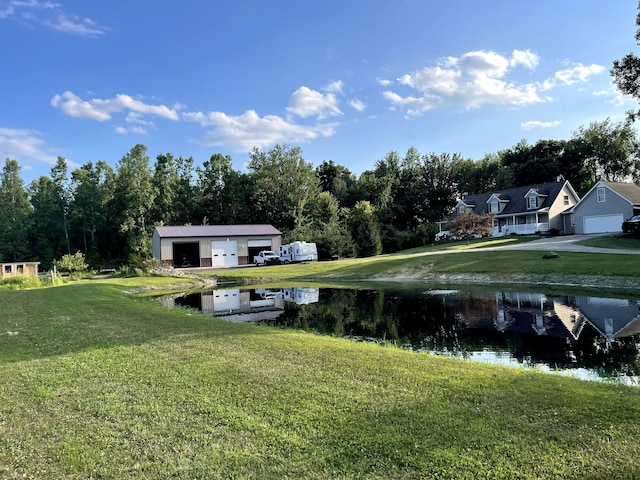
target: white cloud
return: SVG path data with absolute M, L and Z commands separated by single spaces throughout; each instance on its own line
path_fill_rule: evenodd
M 295 91 L 291 96 L 289 105 L 286 109 L 288 113 L 304 118 L 314 116 L 322 120 L 328 116 L 335 116 L 342 115 L 341 111 L 338 107 L 338 101 L 333 93 L 322 94 L 322 93 L 311 89 L 303 85 Z
M 524 130 L 531 130 L 539 128 L 552 128 L 557 126 L 562 123 L 559 121 L 549 121 L 545 122 L 541 121 L 529 121 L 521 124 L 521 128 Z
M 113 113 L 129 112 L 128 119 L 136 119 L 141 124 L 141 115 L 149 115 L 156 116 L 176 121 L 180 119 L 177 110 L 163 105 L 150 105 L 126 95 L 118 95 L 111 99 L 92 99 L 87 101 L 83 100 L 72 92 L 68 91 L 62 94 L 58 94 L 53 97 L 51 101 L 51 105 L 63 111 L 66 115 L 74 117 L 91 119 L 99 121 L 111 120 Z
M 123 135 L 131 134 L 136 135 L 147 135 L 148 132 L 145 128 L 136 126 L 134 127 L 128 128 L 120 126 L 116 126 L 114 130 L 116 134 Z
M 547 101 L 538 95 L 536 84 L 529 83 L 521 84 L 505 79 L 514 67 L 521 66 L 533 69 L 539 62 L 538 56 L 528 51 L 515 50 L 509 57 L 494 52 L 480 51 L 469 52 L 459 57 L 448 57 L 441 60 L 438 65 L 403 75 L 397 79 L 400 85 L 410 87 L 420 95 L 402 95 L 394 91 L 385 91 L 382 96 L 395 105 L 407 106 L 407 116 L 417 116 L 431 109 L 455 105 L 461 105 L 468 109 L 479 107 L 486 104 L 523 105 Z
M 0 158 L 4 159 L 9 158 L 17 160 L 22 167 L 29 168 L 31 163 L 36 162 L 43 162 L 54 165 L 58 157 L 44 151 L 44 142 L 37 131 L 28 129 L 13 129 L 0 127 Z
M 548 90 L 560 86 L 572 85 L 578 83 L 585 83 L 592 75 L 596 75 L 601 73 L 605 70 L 604 66 L 594 64 L 587 66 L 578 63 L 569 68 L 557 71 L 552 77 L 544 81 L 541 87 L 542 90 Z
M 512 57 L 510 63 L 513 66 L 524 65 L 526 68 L 533 69 L 538 66 L 540 60 L 539 56 L 535 54 L 528 50 L 520 51 L 522 50 L 513 50 Z
M 379 85 L 384 86 L 389 86 L 393 84 L 392 80 L 379 78 L 375 80 Z
M 359 112 L 365 111 L 366 107 L 366 106 L 363 102 L 356 98 L 353 98 L 349 103 L 352 108 Z
M 343 86 L 344 86 L 342 81 L 335 81 L 330 83 L 323 89 L 326 91 L 332 93 L 337 93 L 342 94 L 343 92 Z
M 557 72 L 550 78 L 542 82 L 518 82 L 515 76 L 514 69 L 521 67 L 533 70 L 539 65 L 540 59 L 538 55 L 528 50 L 514 50 L 509 56 L 490 51 L 471 51 L 459 57 L 447 57 L 440 60 L 437 65 L 403 75 L 396 79 L 399 85 L 414 90 L 407 95 L 394 90 L 385 90 L 383 95 L 392 105 L 406 107 L 406 116 L 418 116 L 431 109 L 459 105 L 469 109 L 491 104 L 514 106 L 521 106 L 550 101 L 550 98 L 541 93 L 556 87 L 584 83 L 592 76 L 603 72 L 605 67 L 594 64 L 587 66 L 580 64 L 574 64 Z M 391 82 L 377 80 L 387 87 Z
M 36 0 L 10 0 L 0 5 L 0 19 L 12 19 L 28 25 L 38 24 L 54 31 L 75 35 L 89 37 L 96 37 L 105 34 L 109 29 L 100 25 L 92 19 L 80 17 L 63 11 L 60 4 L 52 2 Z
M 216 146 L 223 146 L 235 152 L 249 152 L 254 147 L 263 148 L 282 142 L 304 142 L 320 137 L 329 137 L 335 133 L 335 125 L 329 124 L 322 124 L 311 126 L 297 125 L 275 115 L 269 115 L 261 117 L 253 110 L 249 110 L 238 116 L 231 116 L 221 112 L 188 112 L 183 114 L 183 120 L 199 122 L 205 128 L 213 125 L 214 129 L 206 133 L 204 137 L 194 140 L 198 144 L 209 147 Z

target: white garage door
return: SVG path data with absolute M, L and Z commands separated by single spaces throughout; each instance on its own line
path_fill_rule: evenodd
M 212 266 L 238 266 L 238 247 L 236 239 L 230 241 L 212 241 L 211 247 L 212 249 Z
M 584 217 L 584 233 L 586 234 L 595 233 L 622 232 L 623 214 L 614 214 L 612 215 L 590 216 Z

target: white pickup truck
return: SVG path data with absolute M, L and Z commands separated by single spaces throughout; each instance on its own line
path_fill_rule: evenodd
M 281 260 L 279 256 L 276 252 L 272 251 L 268 251 L 260 251 L 258 255 L 254 256 L 254 262 L 256 266 L 277 265 L 281 264 Z

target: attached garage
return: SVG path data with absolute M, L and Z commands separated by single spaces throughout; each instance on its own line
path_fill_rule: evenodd
M 624 220 L 622 212 L 618 214 L 616 214 L 593 216 L 587 216 L 583 217 L 584 227 L 584 233 L 586 234 L 605 233 L 622 232 L 622 224 Z
M 616 233 L 622 231 L 622 222 L 640 211 L 640 187 L 632 183 L 598 181 L 571 210 L 567 212 L 573 220 L 576 234 Z
M 252 264 L 252 255 L 263 249 L 277 249 L 281 244 L 281 232 L 272 225 L 213 225 L 191 226 L 161 226 L 154 229 L 152 240 L 153 257 L 161 262 L 163 266 L 177 267 L 225 267 L 248 264 Z

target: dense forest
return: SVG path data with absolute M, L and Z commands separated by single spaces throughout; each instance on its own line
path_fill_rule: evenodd
M 60 156 L 48 176 L 41 176 L 25 186 L 17 160 L 7 159 L 0 175 L 0 261 L 38 261 L 47 269 L 61 256 L 81 251 L 92 268 L 104 264 L 140 266 L 151 257 L 151 234 L 156 225 L 243 224 L 268 223 L 283 231 L 283 241 L 302 240 L 317 242 L 320 256 L 368 256 L 431 243 L 437 230 L 436 222 L 449 216 L 458 199 L 466 194 L 553 181 L 561 176 L 570 181 L 579 194 L 584 194 L 597 180 L 640 181 L 640 165 L 636 132 L 626 123 L 615 123 L 608 119 L 577 130 L 569 140 L 540 140 L 533 146 L 524 141 L 478 160 L 465 159 L 458 154 L 422 154 L 412 147 L 402 156 L 393 150 L 357 177 L 346 167 L 327 160 L 316 167 L 304 159 L 302 150 L 297 146 L 277 145 L 265 152 L 255 148 L 250 154 L 246 172 L 233 170 L 231 157 L 217 153 L 197 167 L 193 158 L 176 157 L 170 153 L 158 154 L 152 164 L 145 145 L 136 145 L 112 167 L 106 161 L 90 161 L 70 172 L 66 160 Z

